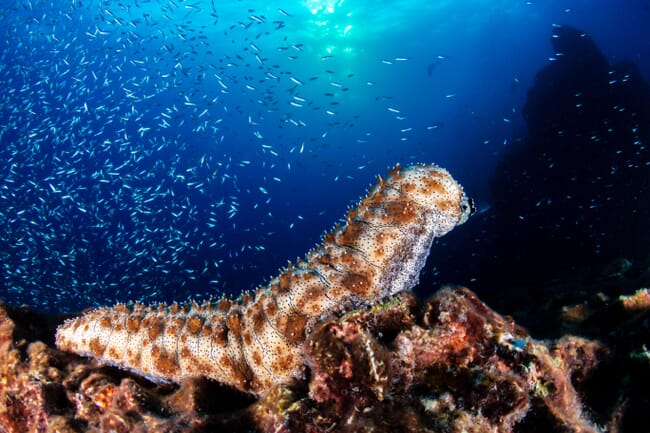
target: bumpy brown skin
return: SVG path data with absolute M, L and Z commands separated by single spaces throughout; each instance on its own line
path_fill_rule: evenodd
M 304 375 L 303 344 L 307 334 L 314 324 L 325 316 L 363 305 L 373 304 L 383 298 L 413 287 L 424 264 L 432 242 L 466 220 L 470 213 L 470 204 L 461 187 L 445 170 L 433 165 L 415 165 L 404 168 L 396 167 L 370 191 L 357 207 L 349 211 L 344 226 L 338 226 L 324 236 L 320 244 L 295 265 L 291 264 L 267 285 L 242 296 L 241 303 L 224 299 L 215 303 L 147 307 L 140 304 L 97 309 L 65 323 L 57 330 L 56 343 L 60 349 L 94 357 L 102 362 L 134 370 L 155 380 L 180 382 L 185 377 L 204 376 L 258 396 L 276 384 L 286 384 Z

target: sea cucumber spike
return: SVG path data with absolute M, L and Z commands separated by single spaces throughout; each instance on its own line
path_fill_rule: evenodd
M 57 329 L 56 344 L 60 349 L 96 358 L 101 362 L 127 368 L 154 380 L 177 382 L 188 376 L 205 376 L 244 391 L 259 395 L 279 383 L 285 384 L 304 376 L 303 342 L 315 324 L 326 316 L 343 312 L 357 306 L 375 304 L 385 297 L 411 288 L 416 284 L 434 238 L 442 236 L 468 218 L 472 209 L 461 187 L 447 171 L 434 165 L 415 165 L 404 167 L 396 165 L 386 178 L 379 179 L 355 209 L 348 210 L 344 225 L 337 223 L 331 231 L 324 234 L 320 243 L 294 264 L 290 262 L 267 285 L 241 295 L 238 302 L 223 297 L 199 304 L 195 302 L 147 307 L 139 303 L 98 308 L 64 323 Z

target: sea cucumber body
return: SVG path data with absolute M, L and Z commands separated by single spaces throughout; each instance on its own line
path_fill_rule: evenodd
M 274 279 L 251 294 L 244 294 L 238 302 L 226 299 L 202 304 L 144 306 L 140 304 L 99 308 L 65 322 L 57 329 L 56 344 L 60 349 L 94 357 L 102 362 L 133 370 L 152 379 L 178 382 L 189 376 L 205 376 L 244 391 L 258 395 L 278 383 L 288 383 L 304 374 L 302 343 L 312 326 L 324 317 L 359 306 L 373 304 L 385 297 L 411 288 L 416 284 L 434 238 L 441 236 L 466 220 L 470 213 L 470 204 L 461 187 L 446 170 L 433 165 L 413 165 L 391 169 L 386 179 L 379 178 L 378 183 L 359 204 L 348 212 L 345 224 L 337 226 L 323 237 L 322 242 L 295 264 L 290 264 Z

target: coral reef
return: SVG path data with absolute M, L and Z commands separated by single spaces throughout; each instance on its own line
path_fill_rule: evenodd
M 262 432 L 581 432 L 639 432 L 650 422 L 647 409 L 650 405 L 644 384 L 650 383 L 650 355 L 648 350 L 650 314 L 648 291 L 650 272 L 633 268 L 616 277 L 607 274 L 597 281 L 577 283 L 571 291 L 553 286 L 542 287 L 515 301 L 520 308 L 512 313 L 548 339 L 537 340 L 511 318 L 496 313 L 464 287 L 445 287 L 421 305 L 410 292 L 403 292 L 376 305 L 358 308 L 320 322 L 303 343 L 307 379 L 288 385 L 275 385 L 257 399 L 204 378 L 187 378 L 179 384 L 155 384 L 135 374 L 100 364 L 95 360 L 62 352 L 53 347 L 55 325 L 59 318 L 48 318 L 23 308 L 0 307 L 0 431 L 15 432 L 48 431 L 73 432 L 89 431 Z
M 346 431 L 483 432 L 510 431 L 528 416 L 538 417 L 543 413 L 556 427 L 587 432 L 600 431 L 583 412 L 579 396 L 571 382 L 572 374 L 588 375 L 606 350 L 601 344 L 576 337 L 567 337 L 548 344 L 531 339 L 525 331 L 491 310 L 466 288 L 447 288 L 438 292 L 426 305 L 420 322 L 413 313 L 415 306 L 414 300 L 406 294 L 370 311 L 357 311 L 323 324 L 308 338 L 306 352 L 311 371 L 308 395 L 300 399 L 288 397 L 285 389 L 282 400 L 276 395 L 267 396 L 268 402 L 261 401 L 261 422 L 272 420 L 271 426 L 263 423 L 267 431 L 298 431 L 311 432 Z M 388 345 L 382 340 L 388 335 L 396 336 Z

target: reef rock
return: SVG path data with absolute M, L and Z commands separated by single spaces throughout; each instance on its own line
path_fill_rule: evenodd
M 347 312 L 318 324 L 305 340 L 303 348 L 307 378 L 290 385 L 279 384 L 256 398 L 203 378 L 187 378 L 179 385 L 156 384 L 127 371 L 99 365 L 98 361 L 59 351 L 53 347 L 55 325 L 61 318 L 49 318 L 25 309 L 0 305 L 0 432 L 160 431 L 191 432 L 223 430 L 238 432 L 567 432 L 637 432 L 639 425 L 648 425 L 647 397 L 642 383 L 650 383 L 650 356 L 646 345 L 650 338 L 650 302 L 647 289 L 632 290 L 616 297 L 614 292 L 584 299 L 554 297 L 552 287 L 546 294 L 550 302 L 538 303 L 539 292 L 522 308 L 523 316 L 546 322 L 561 336 L 542 340 L 535 339 L 511 318 L 497 314 L 466 288 L 445 287 L 420 306 L 412 293 L 403 292 L 379 304 Z M 565 335 L 566 329 L 590 338 Z
M 394 299 L 372 311 L 359 311 L 325 323 L 310 336 L 306 350 L 312 375 L 307 395 L 299 398 L 285 390 L 256 405 L 258 418 L 268 431 L 325 432 L 333 431 L 416 432 L 512 432 L 517 424 L 543 421 L 560 431 L 573 429 L 584 432 L 600 431 L 584 413 L 579 395 L 570 380 L 573 374 L 587 375 L 606 351 L 600 343 L 569 336 L 549 344 L 531 339 L 525 331 L 490 309 L 466 288 L 447 288 L 440 291 L 426 304 L 424 314 L 418 319 L 414 315 L 415 301 L 407 295 Z

